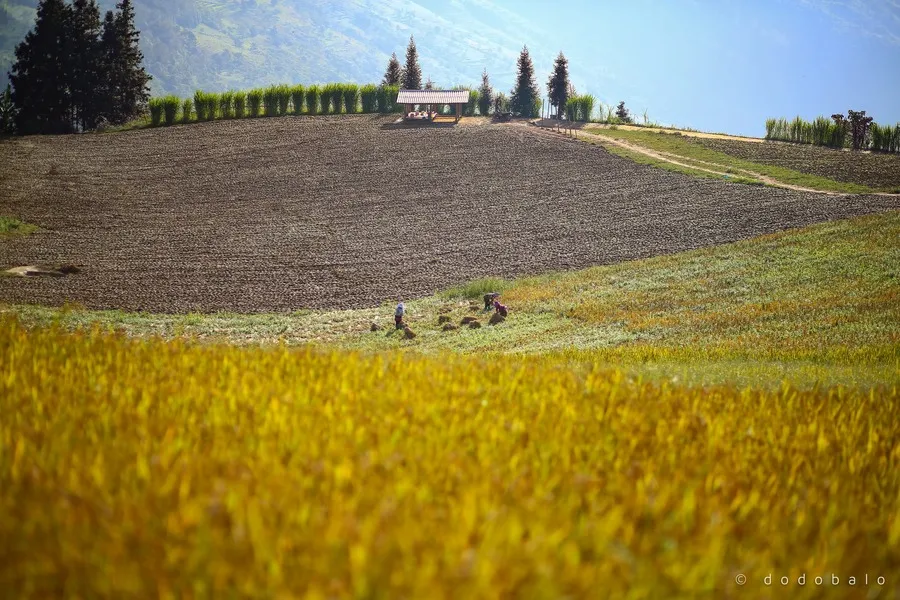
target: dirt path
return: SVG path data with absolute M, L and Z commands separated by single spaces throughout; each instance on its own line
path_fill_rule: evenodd
M 689 159 L 689 162 L 684 162 L 684 158 L 672 153 L 652 150 L 645 147 L 622 140 L 585 132 L 589 135 L 603 139 L 630 151 L 642 154 L 649 157 L 683 167 L 706 172 L 726 177 L 734 175 L 735 173 L 749 177 L 768 185 L 801 192 L 825 194 L 835 196 L 848 195 L 845 193 L 814 189 L 781 182 L 763 174 L 745 169 L 731 168 L 734 173 L 721 170 L 721 166 L 711 162 L 698 159 Z M 716 167 L 720 169 L 712 169 L 698 166 L 690 163 L 697 163 Z
M 586 123 L 577 122 L 568 124 L 573 128 L 579 130 L 590 128 L 617 130 L 637 131 L 672 134 L 677 133 L 684 136 L 710 139 L 733 140 L 754 143 L 761 143 L 766 140 L 760 138 L 739 136 L 723 134 L 662 128 L 631 125 L 610 125 L 599 123 Z M 533 121 L 540 127 L 544 127 L 555 128 L 559 121 L 545 119 Z
M 737 174 L 757 180 L 767 185 L 807 193 L 813 193 L 834 196 L 854 195 L 848 193 L 816 189 L 785 183 L 763 174 L 751 170 L 729 167 L 732 172 L 721 171 L 721 165 L 699 159 L 688 159 L 672 153 L 654 150 L 616 138 L 583 130 L 582 134 L 587 135 L 604 140 L 604 143 L 609 143 L 639 154 L 675 165 L 726 177 Z M 865 195 L 872 195 L 892 197 L 898 197 L 900 194 L 892 194 L 885 192 L 873 192 Z M 720 168 L 714 169 L 698 166 L 699 164 Z M 729 136 L 717 136 L 724 139 Z M 632 128 L 645 130 L 647 128 Z M 715 134 L 707 134 L 711 136 Z

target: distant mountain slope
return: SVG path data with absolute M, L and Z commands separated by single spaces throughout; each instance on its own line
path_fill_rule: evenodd
M 199 88 L 214 90 L 249 87 L 276 82 L 310 83 L 332 81 L 374 82 L 381 78 L 391 51 L 402 58 L 410 34 L 415 34 L 424 74 L 442 86 L 479 83 L 481 70 L 486 67 L 497 86 L 504 91 L 512 85 L 516 56 L 525 42 L 532 49 L 540 78 L 559 48 L 545 47 L 543 35 L 521 18 L 479 0 L 420 0 L 416 2 L 383 0 L 136 0 L 136 17 L 147 68 L 154 78 L 151 88 L 155 94 L 172 92 L 186 97 Z M 37 0 L 0 0 L 0 80 L 5 86 L 7 73 L 14 59 L 13 49 L 33 25 Z M 116 0 L 99 0 L 103 11 L 112 8 Z

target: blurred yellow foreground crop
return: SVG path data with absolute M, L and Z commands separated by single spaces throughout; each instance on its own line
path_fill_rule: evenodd
M 833 389 L 758 391 L 732 388 L 696 389 L 632 380 L 606 365 L 552 358 L 381 355 L 282 348 L 243 348 L 133 339 L 101 332 L 74 334 L 55 328 L 27 330 L 7 316 L 0 321 L 0 595 L 13 598 L 626 598 L 897 597 L 900 578 L 900 428 L 897 384 L 860 393 Z M 840 585 L 815 586 L 813 577 L 839 575 Z M 792 578 L 789 588 L 778 587 L 781 574 Z M 803 572 L 809 579 L 804 587 L 792 582 Z M 776 586 L 763 582 L 773 572 Z

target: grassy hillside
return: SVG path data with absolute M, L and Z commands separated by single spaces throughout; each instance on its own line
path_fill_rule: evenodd
M 14 218 L 0 215 L 0 241 L 5 237 L 17 235 L 26 235 L 32 233 L 38 229 L 36 226 L 26 223 Z
M 606 138 L 622 140 L 661 153 L 689 166 L 684 167 L 633 152 L 627 149 L 611 145 L 607 147 L 610 151 L 646 164 L 703 177 L 720 177 L 713 174 L 689 168 L 693 166 L 714 171 L 732 174 L 735 181 L 759 182 L 752 174 L 757 174 L 769 177 L 781 183 L 817 190 L 861 194 L 879 191 L 895 192 L 897 188 L 893 185 L 883 185 L 883 177 L 858 178 L 854 181 L 839 181 L 821 174 L 812 173 L 801 165 L 799 170 L 780 165 L 752 161 L 710 148 L 702 139 L 679 135 L 675 132 L 666 133 L 595 127 L 586 130 L 601 141 Z M 840 162 L 853 165 L 860 161 L 857 154 L 845 153 Z M 761 144 L 748 143 L 753 147 Z M 787 153 L 795 151 L 792 146 Z
M 866 185 L 889 192 L 900 193 L 900 154 L 892 154 L 876 152 L 850 152 L 825 147 L 801 144 L 768 143 L 762 144 L 745 142 L 737 140 L 709 139 L 695 139 L 696 143 L 706 148 L 748 161 L 804 172 L 842 182 Z
M 408 341 L 391 328 L 392 305 L 356 311 L 308 311 L 292 314 L 254 315 L 213 314 L 169 315 L 15 306 L 6 308 L 31 324 L 46 324 L 55 320 L 68 327 L 90 327 L 94 322 L 135 335 L 189 335 L 204 339 L 243 343 L 310 342 L 369 351 L 404 349 L 427 353 L 450 351 L 467 354 L 558 354 L 576 362 L 600 361 L 624 367 L 628 372 L 657 380 L 674 378 L 698 385 L 722 384 L 779 386 L 784 378 L 802 387 L 821 382 L 858 386 L 897 383 L 900 340 L 900 287 L 895 266 L 900 263 L 900 213 L 892 212 L 775 234 L 724 246 L 579 271 L 510 281 L 482 281 L 409 303 L 409 322 L 418 337 Z M 488 327 L 486 315 L 470 308 L 470 301 L 480 302 L 482 292 L 500 289 L 513 312 L 505 323 Z M 437 319 L 445 314 L 456 324 L 466 315 L 477 315 L 485 326 L 477 330 L 442 331 Z M 388 329 L 371 333 L 372 320 Z

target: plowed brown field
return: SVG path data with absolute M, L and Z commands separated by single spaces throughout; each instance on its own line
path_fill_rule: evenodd
M 777 142 L 754 143 L 740 140 L 702 139 L 691 139 L 702 146 L 746 160 L 776 166 L 783 167 L 843 182 L 856 183 L 893 192 L 900 190 L 900 154 L 865 152 L 854 152 L 818 146 Z
M 484 276 L 511 276 L 616 262 L 728 242 L 761 234 L 864 213 L 900 208 L 898 199 L 879 197 L 835 197 L 698 179 L 636 164 L 596 147 L 520 124 L 481 124 L 436 128 L 394 128 L 386 117 L 357 116 L 242 120 L 101 135 L 29 138 L 0 143 L 0 212 L 39 225 L 45 230 L 29 236 L 0 241 L 0 268 L 46 263 L 79 265 L 81 273 L 55 278 L 0 277 L 0 301 L 58 304 L 71 300 L 89 307 L 158 311 L 279 311 L 310 307 L 363 307 L 396 298 L 430 294 L 439 288 Z

